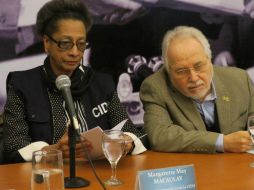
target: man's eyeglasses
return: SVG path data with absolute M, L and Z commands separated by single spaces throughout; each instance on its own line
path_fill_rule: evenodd
M 87 44 L 86 40 L 82 39 L 76 41 L 76 43 L 75 43 L 72 41 L 68 39 L 59 40 L 59 41 L 56 40 L 49 35 L 47 35 L 50 40 L 57 44 L 58 47 L 62 50 L 69 50 L 73 48 L 74 46 L 75 45 L 76 45 L 78 49 L 82 52 L 88 47 L 88 42 Z
M 194 67 L 188 68 L 183 68 L 175 70 L 174 73 L 177 75 L 175 76 L 182 77 L 188 77 L 190 75 L 191 71 L 192 70 L 196 72 L 197 73 L 201 73 L 206 71 L 207 69 L 207 64 L 208 66 L 207 62 L 203 62 L 205 63 L 198 63 L 193 66 Z

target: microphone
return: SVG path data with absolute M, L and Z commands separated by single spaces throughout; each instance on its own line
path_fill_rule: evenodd
M 153 73 L 152 69 L 147 66 L 147 61 L 143 56 L 139 55 L 130 55 L 126 60 L 128 66 L 128 70 L 127 70 L 129 74 L 133 74 L 143 80 L 144 79 Z
M 70 88 L 71 84 L 70 78 L 66 75 L 62 75 L 58 76 L 55 82 L 57 88 L 61 91 L 65 101 L 68 115 L 71 120 L 72 127 L 68 127 L 68 134 L 69 140 L 68 145 L 69 143 L 70 161 L 70 169 L 69 167 L 70 172 L 70 176 L 64 178 L 64 183 L 66 188 L 71 188 L 84 187 L 89 185 L 90 183 L 89 181 L 80 177 L 76 177 L 75 151 L 76 141 L 81 139 L 80 138 L 80 133 L 79 126 L 76 113 L 75 110 L 73 101 Z
M 67 110 L 68 115 L 72 122 L 72 124 L 74 128 L 77 132 L 79 134 L 80 134 L 80 130 L 77 118 L 76 112 L 74 106 L 71 92 L 70 88 L 71 84 L 70 78 L 66 75 L 61 75 L 59 76 L 58 76 L 55 82 L 57 89 L 59 89 L 61 91 L 64 98 L 66 104 Z

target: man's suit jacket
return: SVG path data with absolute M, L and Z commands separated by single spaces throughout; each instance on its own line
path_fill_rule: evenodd
M 170 82 L 169 76 L 164 67 L 162 69 L 147 78 L 142 84 L 140 92 L 140 97 L 143 103 L 145 112 L 144 118 L 145 126 L 152 149 L 159 151 L 172 152 L 193 152 L 216 153 L 215 144 L 219 134 L 218 133 L 207 131 L 201 116 L 191 99 L 183 95 L 174 88 Z M 254 88 L 246 72 L 243 70 L 236 68 L 222 67 L 214 66 L 214 72 L 213 81 L 215 86 L 217 97 L 216 102 L 216 109 L 218 118 L 218 122 L 221 133 L 226 134 L 241 130 L 245 130 L 248 116 L 250 115 L 254 115 Z

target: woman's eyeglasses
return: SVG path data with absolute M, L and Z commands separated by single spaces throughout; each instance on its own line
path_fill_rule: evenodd
M 73 48 L 74 46 L 75 45 L 76 45 L 78 49 L 82 52 L 88 47 L 88 42 L 87 44 L 86 40 L 82 39 L 78 40 L 74 43 L 74 42 L 68 39 L 59 40 L 59 41 L 56 40 L 49 35 L 47 35 L 50 40 L 57 44 L 58 48 L 60 48 L 62 50 L 69 50 Z

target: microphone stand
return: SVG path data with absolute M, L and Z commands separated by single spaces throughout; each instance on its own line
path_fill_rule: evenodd
M 79 137 L 76 130 L 74 128 L 72 124 L 70 127 L 69 125 L 68 131 L 69 143 L 68 141 L 70 153 L 70 162 L 69 166 L 70 166 L 69 170 L 70 172 L 70 176 L 64 178 L 64 182 L 65 188 L 73 188 L 84 187 L 89 186 L 90 182 L 89 181 L 85 179 L 80 177 L 76 177 L 76 170 L 75 155 L 75 151 L 76 139 L 77 135 Z

